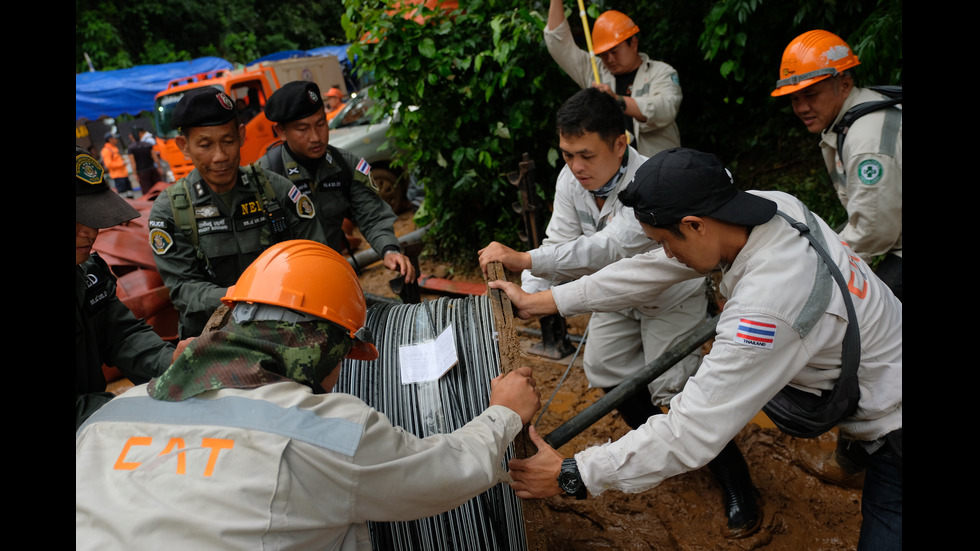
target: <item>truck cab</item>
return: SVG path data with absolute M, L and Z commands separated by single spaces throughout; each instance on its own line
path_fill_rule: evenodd
M 283 84 L 296 80 L 316 81 L 322 90 L 336 84 L 344 86 L 342 69 L 335 55 L 285 59 L 272 62 L 263 62 L 240 69 L 230 70 L 219 70 L 189 76 L 171 81 L 166 89 L 156 95 L 154 110 L 154 118 L 158 139 L 156 149 L 169 165 L 176 181 L 193 171 L 193 165 L 177 147 L 174 139 L 178 134 L 178 129 L 171 126 L 173 109 L 187 91 L 205 86 L 211 86 L 228 94 L 238 107 L 241 123 L 245 125 L 245 142 L 241 149 L 241 164 L 244 166 L 258 161 L 270 146 L 278 142 L 273 129 L 273 123 L 266 118 L 264 111 L 267 98 Z
M 265 100 L 280 86 L 273 70 L 267 66 L 256 69 L 237 73 L 225 70 L 220 70 L 174 80 L 169 84 L 167 89 L 158 94 L 155 101 L 154 120 L 157 130 L 159 151 L 162 158 L 169 163 L 175 179 L 180 179 L 193 170 L 193 165 L 177 147 L 174 139 L 178 134 L 178 129 L 171 126 L 171 119 L 174 108 L 187 91 L 205 86 L 211 86 L 228 94 L 237 105 L 240 113 L 240 122 L 246 126 L 246 141 L 241 150 L 241 165 L 251 164 L 259 159 L 270 144 L 276 141 L 271 122 L 264 115 Z

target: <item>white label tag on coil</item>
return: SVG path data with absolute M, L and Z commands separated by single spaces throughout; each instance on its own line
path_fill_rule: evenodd
M 437 380 L 458 362 L 458 357 L 455 345 L 455 340 L 452 326 L 450 325 L 434 340 L 411 345 L 403 345 L 399 347 L 399 363 L 402 384 L 407 384 Z

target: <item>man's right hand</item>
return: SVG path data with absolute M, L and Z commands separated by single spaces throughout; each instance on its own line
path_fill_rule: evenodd
M 540 394 L 536 388 L 536 383 L 532 376 L 531 368 L 525 366 L 495 378 L 491 382 L 491 388 L 490 405 L 501 405 L 507 407 L 519 414 L 524 425 L 529 424 L 533 416 L 540 407 Z
M 521 319 L 526 320 L 539 316 L 559 313 L 551 289 L 535 293 L 526 293 L 519 285 L 506 281 L 497 280 L 488 282 L 488 287 L 492 289 L 498 289 L 504 292 L 510 300 L 515 314 Z
M 487 272 L 486 265 L 492 262 L 500 262 L 508 270 L 512 272 L 519 272 L 523 270 L 531 268 L 531 260 L 530 253 L 526 252 L 519 252 L 498 242 L 492 242 L 484 248 L 478 251 L 480 265 L 484 275 L 486 278 Z

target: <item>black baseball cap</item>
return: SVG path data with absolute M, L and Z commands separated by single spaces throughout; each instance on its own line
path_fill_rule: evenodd
M 318 86 L 315 82 L 307 81 L 293 81 L 285 85 L 271 95 L 267 101 L 265 110 L 266 116 L 271 121 L 282 124 L 305 118 L 324 108 L 324 103 Z
M 237 118 L 238 112 L 234 101 L 224 92 L 211 86 L 206 86 L 188 91 L 179 101 L 172 114 L 172 126 L 179 129 L 204 126 L 219 126 L 227 123 Z
M 625 206 L 633 208 L 635 217 L 641 222 L 656 227 L 668 226 L 679 222 L 686 216 L 705 216 L 740 225 L 753 226 L 767 222 L 775 215 L 776 205 L 773 201 L 744 192 L 736 187 L 731 173 L 715 155 L 687 148 L 676 148 L 660 152 L 642 164 L 637 170 L 633 180 L 618 197 Z
M 75 181 L 76 199 L 76 222 L 92 228 L 102 229 L 111 227 L 136 218 L 140 216 L 139 212 L 116 193 L 110 189 L 105 180 L 105 171 L 101 164 L 83 148 L 76 146 L 76 177 Z

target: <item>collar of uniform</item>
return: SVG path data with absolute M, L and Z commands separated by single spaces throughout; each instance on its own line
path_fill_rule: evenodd
M 598 189 L 589 191 L 595 196 L 604 199 L 610 195 L 618 188 L 620 183 L 624 180 L 623 176 L 628 172 L 628 167 L 630 155 L 630 147 L 627 146 L 622 159 L 621 164 L 616 174 L 612 177 L 610 181 Z
M 213 194 L 210 188 L 204 181 L 197 169 L 194 169 L 186 178 L 187 183 L 192 197 L 192 203 L 195 204 L 203 202 L 209 202 Z M 246 189 L 251 189 L 249 182 L 249 178 L 245 177 L 243 167 L 239 167 L 236 185 L 231 189 L 233 190 L 240 186 Z
M 290 161 L 294 162 L 301 171 L 301 175 L 308 179 L 312 179 L 309 174 L 317 174 L 323 167 L 333 168 L 334 162 L 330 150 L 326 151 L 324 157 L 317 159 L 305 159 L 295 153 L 289 148 L 288 143 L 283 143 L 283 150 L 284 162 L 286 165 Z
M 836 134 L 833 130 L 849 109 L 858 103 L 858 97 L 863 90 L 854 85 L 843 103 L 835 119 L 828 128 L 824 129 L 820 135 L 824 138 L 832 138 L 831 141 L 836 149 Z

